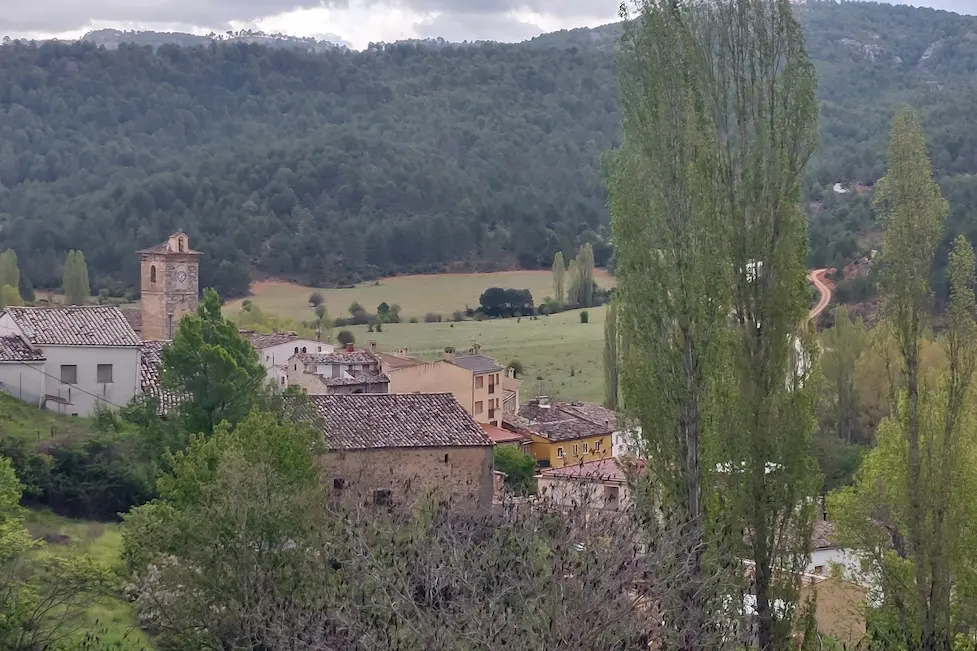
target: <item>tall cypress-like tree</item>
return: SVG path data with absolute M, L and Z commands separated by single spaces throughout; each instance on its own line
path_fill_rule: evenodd
M 66 303 L 70 305 L 85 305 L 91 296 L 87 265 L 82 251 L 70 250 L 67 255 L 64 267 L 63 278 L 63 289 Z
M 0 286 L 10 286 L 16 288 L 20 288 L 20 272 L 16 252 L 12 249 L 8 249 L 0 253 Z
M 650 512 L 646 519 L 649 527 L 667 529 L 679 542 L 673 564 L 660 563 L 650 568 L 664 589 L 657 598 L 664 617 L 662 647 L 690 651 L 725 648 L 734 639 L 725 625 L 736 616 L 728 607 L 728 594 L 735 594 L 740 569 L 721 567 L 731 555 L 724 539 L 721 515 L 710 507 L 714 476 L 707 470 L 717 462 L 709 455 L 716 426 L 713 409 L 713 384 L 721 367 L 729 300 L 723 228 L 713 192 L 715 169 L 709 154 L 710 128 L 702 107 L 704 48 L 684 15 L 667 0 L 649 0 L 637 5 L 637 17 L 627 22 L 618 57 L 624 138 L 622 146 L 608 157 L 607 172 L 618 281 L 616 327 L 629 352 L 622 359 L 620 379 L 622 399 L 628 415 L 641 424 L 640 449 L 647 458 L 655 483 L 653 496 L 635 501 L 638 508 Z
M 594 295 L 594 270 L 595 260 L 592 245 L 586 242 L 580 249 L 571 267 L 569 300 L 572 304 L 584 307 L 589 307 L 593 305 Z
M 604 343 L 603 362 L 604 370 L 605 406 L 610 409 L 618 409 L 620 389 L 619 388 L 620 363 L 619 336 L 617 326 L 617 305 L 613 302 L 608 306 L 604 329 Z
M 959 617 L 970 627 L 977 604 L 968 588 L 977 578 L 977 502 L 972 498 L 977 489 L 977 414 L 974 407 L 972 380 L 977 366 L 977 327 L 974 320 L 974 252 L 962 235 L 954 243 L 947 268 L 950 291 L 948 331 L 941 341 L 948 362 L 937 379 L 921 368 L 922 346 L 933 306 L 930 273 L 949 209 L 932 174 L 919 116 L 904 108 L 893 121 L 886 176 L 877 185 L 875 200 L 884 228 L 879 284 L 883 325 L 895 342 L 896 358 L 890 362 L 890 416 L 879 425 L 877 447 L 866 457 L 856 485 L 835 495 L 833 503 L 841 516 L 840 530 L 847 543 L 869 555 L 895 625 L 890 632 L 896 643 L 913 650 L 946 651 L 952 648 Z
M 857 388 L 855 384 L 855 378 L 857 363 L 868 344 L 868 334 L 861 319 L 853 319 L 846 306 L 838 306 L 834 316 L 834 326 L 823 335 L 824 352 L 822 358 L 822 367 L 826 382 L 825 392 L 826 414 L 824 425 L 833 428 L 839 439 L 851 442 L 859 427 L 858 420 L 859 409 Z
M 552 269 L 554 289 L 554 300 L 559 303 L 564 303 L 566 299 L 566 277 L 567 271 L 562 251 L 558 251 L 555 255 L 553 260 Z

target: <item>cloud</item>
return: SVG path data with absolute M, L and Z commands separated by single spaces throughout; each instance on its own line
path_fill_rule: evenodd
M 441 13 L 435 17 L 414 24 L 414 30 L 419 38 L 443 38 L 448 41 L 460 42 L 466 40 L 519 41 L 528 39 L 540 34 L 543 30 L 538 25 L 505 15 L 497 14 L 453 13 Z
M 159 24 L 197 26 L 204 28 L 225 28 L 233 21 L 247 22 L 299 9 L 319 7 L 344 7 L 347 0 L 87 0 L 29 0 L 25 1 L 7 0 L 11 6 L 0 12 L 0 33 L 28 34 L 35 33 L 55 33 L 80 29 L 102 23 L 127 23 L 143 25 Z

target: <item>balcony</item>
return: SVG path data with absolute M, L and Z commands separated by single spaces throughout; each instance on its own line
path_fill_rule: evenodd
M 496 391 L 496 385 L 494 384 L 489 384 L 488 389 L 488 393 L 493 395 Z

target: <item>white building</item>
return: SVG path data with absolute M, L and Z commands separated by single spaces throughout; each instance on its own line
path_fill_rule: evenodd
M 277 387 L 286 387 L 288 380 L 287 365 L 290 358 L 295 355 L 304 354 L 333 353 L 337 347 L 328 343 L 299 337 L 296 332 L 275 332 L 268 334 L 257 333 L 250 330 L 242 330 L 241 334 L 248 339 L 259 355 L 260 360 L 265 367 L 269 378 Z
M 642 472 L 645 466 L 644 462 L 635 458 L 614 457 L 579 463 L 562 467 L 544 469 L 536 476 L 538 487 L 538 495 L 549 500 L 558 506 L 570 507 L 576 504 L 584 504 L 591 508 L 615 511 L 625 509 L 630 505 L 629 472 Z
M 839 568 L 847 580 L 859 583 L 871 583 L 865 579 L 860 559 L 853 551 L 839 546 L 836 541 L 836 527 L 833 522 L 820 518 L 814 524 L 811 545 L 811 558 L 804 572 L 815 575 L 830 575 Z
M 103 407 L 118 407 L 128 404 L 140 389 L 140 339 L 118 308 L 107 306 L 73 306 L 69 307 L 8 307 L 0 316 L 0 389 L 23 400 L 64 414 L 87 416 L 99 405 Z

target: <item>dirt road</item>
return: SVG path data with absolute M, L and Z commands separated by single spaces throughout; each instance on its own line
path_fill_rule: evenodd
M 826 309 L 832 298 L 832 288 L 830 282 L 823 277 L 831 269 L 817 269 L 809 272 L 808 279 L 817 289 L 820 295 L 819 301 L 811 310 L 809 314 L 809 319 L 814 320 Z

